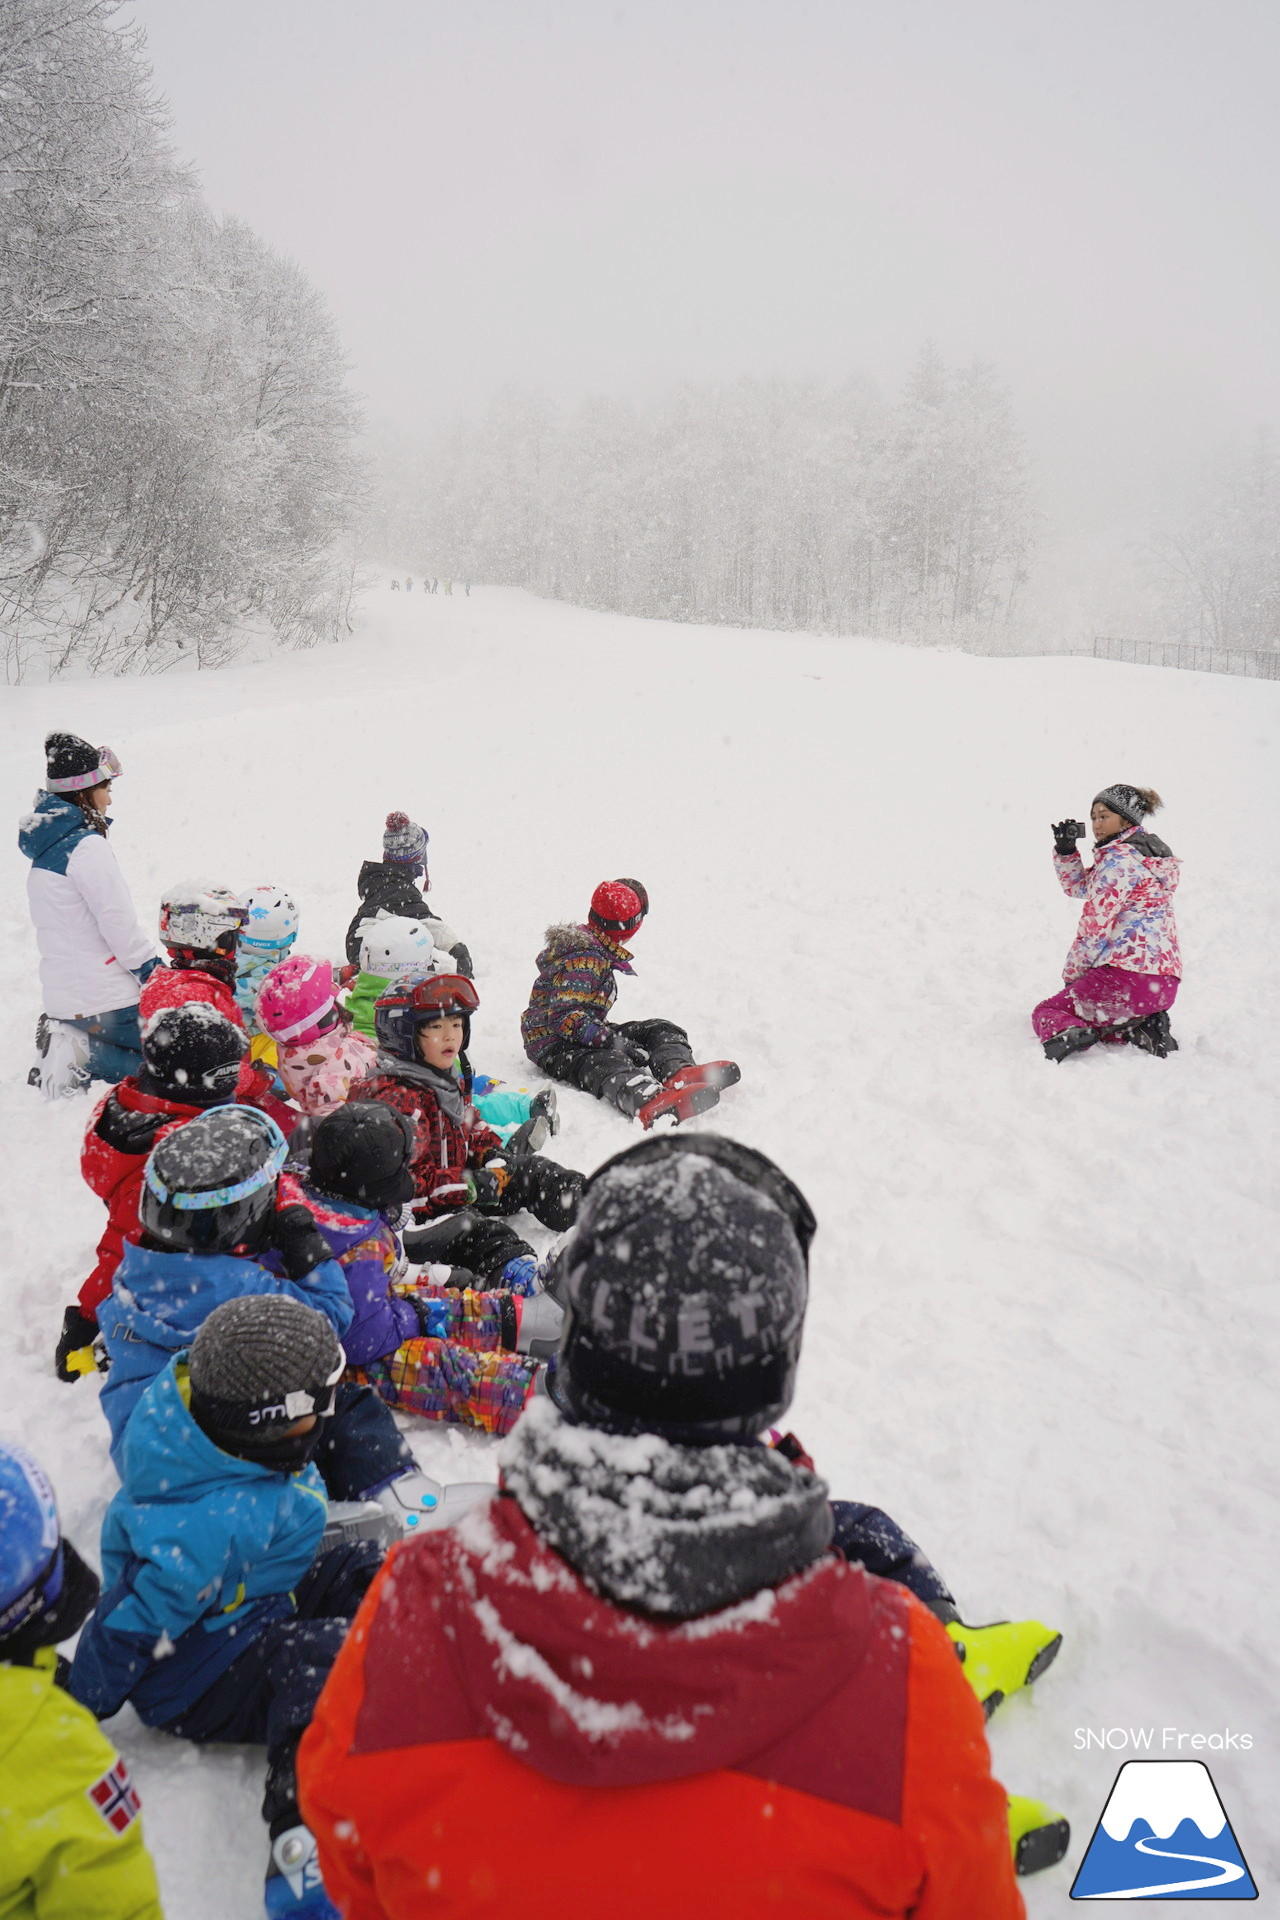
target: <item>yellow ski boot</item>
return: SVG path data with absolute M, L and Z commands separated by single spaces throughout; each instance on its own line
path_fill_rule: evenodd
M 987 1718 L 1009 1694 L 1033 1683 L 1055 1659 L 1063 1636 L 1037 1621 L 1000 1622 L 975 1627 L 956 1619 L 945 1626 Z
M 1038 1872 L 1054 1865 L 1064 1857 L 1070 1840 L 1070 1827 L 1066 1817 L 1052 1809 L 1044 1802 L 1010 1794 L 1007 1798 L 1010 1839 L 1016 1875 L 1023 1876 Z

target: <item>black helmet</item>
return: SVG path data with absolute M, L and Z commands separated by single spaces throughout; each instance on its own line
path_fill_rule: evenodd
M 144 1069 L 151 1082 L 176 1101 L 202 1107 L 233 1100 L 247 1043 L 244 1032 L 207 1002 L 189 1002 L 161 1010 L 148 1022 L 141 1035 Z
M 318 1122 L 312 1136 L 308 1182 L 324 1194 L 373 1208 L 390 1209 L 408 1202 L 417 1190 L 409 1167 L 416 1142 L 416 1129 L 411 1118 L 378 1101 L 353 1101 L 339 1107 Z
M 274 1208 L 277 1180 L 289 1147 L 276 1122 L 255 1108 L 225 1105 L 198 1115 L 160 1140 L 147 1161 L 139 1212 L 142 1229 L 151 1240 L 171 1252 L 228 1253 L 238 1246 L 256 1244 L 261 1228 Z
M 558 1405 L 574 1422 L 620 1433 L 654 1432 L 682 1444 L 710 1444 L 755 1438 L 786 1409 L 793 1395 L 807 1295 L 807 1257 L 816 1222 L 802 1194 L 768 1158 L 732 1140 L 704 1134 L 650 1139 L 609 1160 L 588 1181 L 574 1229 L 561 1254 L 557 1291 L 568 1311 L 551 1390 Z

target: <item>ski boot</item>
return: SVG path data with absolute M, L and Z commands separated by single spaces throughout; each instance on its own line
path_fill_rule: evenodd
M 71 1024 L 42 1014 L 37 1024 L 37 1047 L 42 1058 L 29 1072 L 27 1084 L 40 1087 L 46 1099 L 52 1100 L 79 1092 L 88 1087 L 90 1079 L 88 1071 L 89 1045 L 87 1036 Z
M 545 1115 L 535 1115 L 531 1112 L 530 1116 L 522 1123 L 503 1141 L 502 1155 L 511 1161 L 538 1153 L 550 1135 L 550 1127 Z
M 945 1625 L 987 1719 L 1008 1695 L 1037 1680 L 1055 1659 L 1063 1636 L 1037 1621 L 999 1622 L 973 1627 L 957 1619 Z
M 326 1894 L 321 1876 L 315 1839 L 307 1826 L 299 1824 L 280 1833 L 271 1843 L 271 1856 L 264 1887 L 264 1903 L 267 1920 L 342 1920 L 339 1911 Z
M 1178 1050 L 1178 1042 L 1171 1032 L 1168 1011 L 1160 1011 L 1128 1024 L 1125 1030 L 1125 1036 L 1130 1044 L 1136 1046 L 1162 1060 L 1171 1052 Z
M 1097 1030 L 1086 1026 L 1073 1026 L 1043 1042 L 1043 1049 L 1046 1060 L 1059 1063 L 1071 1055 L 1083 1051 L 1095 1044 L 1099 1037 Z
M 715 1106 L 721 1090 L 738 1083 L 742 1075 L 735 1062 L 726 1060 L 683 1067 L 669 1077 L 657 1093 L 640 1108 L 637 1116 L 645 1130 L 650 1130 L 658 1119 L 669 1118 L 674 1125 L 689 1120 Z
M 545 1361 L 558 1350 L 565 1317 L 564 1308 L 547 1292 L 541 1292 L 529 1297 L 517 1298 L 517 1351 L 528 1354 L 532 1359 Z
M 377 1491 L 368 1504 L 376 1505 L 406 1533 L 430 1531 L 451 1526 L 471 1507 L 493 1495 L 496 1486 L 491 1482 L 461 1482 L 444 1485 L 420 1471 L 399 1476 Z
M 1063 1859 L 1070 1840 L 1070 1826 L 1066 1818 L 1043 1802 L 1021 1796 L 1007 1795 L 1010 1838 L 1016 1875 L 1020 1877 L 1042 1871 Z

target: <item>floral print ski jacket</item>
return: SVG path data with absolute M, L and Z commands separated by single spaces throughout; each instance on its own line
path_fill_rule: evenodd
M 1093 968 L 1107 966 L 1137 973 L 1181 977 L 1182 966 L 1172 899 L 1179 880 L 1180 862 L 1163 841 L 1135 825 L 1095 851 L 1094 865 L 1086 870 L 1079 852 L 1053 856 L 1055 871 L 1065 894 L 1084 901 L 1078 931 L 1064 968 L 1063 979 L 1069 982 Z

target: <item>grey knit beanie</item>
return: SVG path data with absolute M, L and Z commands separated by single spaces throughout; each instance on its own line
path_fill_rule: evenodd
M 343 1363 L 343 1350 L 328 1320 L 321 1313 L 285 1295 L 247 1295 L 226 1302 L 213 1311 L 199 1329 L 188 1357 L 192 1411 L 202 1425 L 227 1433 L 260 1436 L 323 1408 L 323 1389 Z
M 425 829 L 415 823 L 404 813 L 396 811 L 387 816 L 383 840 L 383 861 L 398 863 L 417 868 L 425 867 L 427 861 L 429 837 Z
M 1135 825 L 1140 824 L 1143 818 L 1161 804 L 1159 796 L 1150 789 L 1141 789 L 1129 783 L 1114 783 L 1095 794 L 1093 804 L 1101 803 L 1115 813 Z

